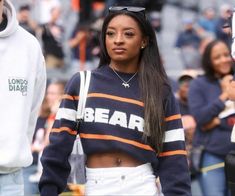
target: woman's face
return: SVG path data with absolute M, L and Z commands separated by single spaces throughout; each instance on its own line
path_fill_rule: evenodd
M 232 60 L 229 49 L 228 48 L 223 42 L 219 42 L 212 48 L 211 53 L 211 57 L 210 57 L 212 62 L 213 68 L 215 72 L 216 75 L 223 76 L 230 73 L 232 66 Z
M 142 33 L 137 23 L 134 19 L 129 16 L 123 15 L 118 15 L 111 20 L 108 25 L 106 33 L 106 37 L 105 42 L 108 54 L 110 56 L 111 60 L 111 65 L 116 65 L 121 64 L 132 65 L 136 66 L 138 62 L 141 49 L 141 47 L 145 47 L 146 45 L 146 41 L 143 37 Z
M 47 89 L 46 96 L 47 104 L 48 102 L 49 107 L 51 107 L 59 101 L 60 101 L 63 94 L 63 86 L 59 84 L 53 83 L 49 85 Z

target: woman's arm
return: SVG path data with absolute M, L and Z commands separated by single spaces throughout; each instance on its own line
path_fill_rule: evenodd
M 48 146 L 44 149 L 43 154 L 41 160 L 43 167 L 43 172 L 39 183 L 39 187 L 41 196 L 56 196 L 64 190 L 67 184 L 67 179 L 69 175 L 70 171 L 70 165 L 68 159 L 71 153 L 73 146 L 73 144 L 77 134 L 76 125 L 76 119 L 77 103 L 79 88 L 79 78 L 76 74 L 67 84 L 65 90 L 65 94 L 61 102 L 60 107 L 57 113 L 55 121 L 49 137 L 50 142 Z
M 215 90 L 216 86 L 211 86 L 208 91 L 208 88 L 207 88 L 209 84 L 204 81 L 201 81 L 197 79 L 197 80 L 192 81 L 190 86 L 188 98 L 189 105 L 191 114 L 193 115 L 196 121 L 198 126 L 202 128 L 203 127 L 210 127 L 210 123 L 212 126 L 213 119 L 217 117 L 218 117 L 219 114 L 225 107 L 224 101 L 219 98 L 221 97 L 219 97 L 222 93 L 217 95 L 217 97 L 212 97 L 211 94 Z M 211 100 L 207 100 L 210 98 L 206 97 L 211 95 Z
M 187 159 L 187 154 L 185 146 L 185 139 L 184 130 L 182 126 L 181 115 L 180 115 L 178 103 L 177 103 L 173 94 L 174 93 L 170 93 L 167 97 L 165 104 L 164 104 L 166 127 L 165 137 L 163 143 L 163 149 L 159 156 L 159 166 L 157 172 L 159 176 L 162 187 L 163 194 L 166 196 L 170 196 L 174 195 L 175 196 L 179 195 L 190 196 L 191 194 L 191 185 L 190 176 Z

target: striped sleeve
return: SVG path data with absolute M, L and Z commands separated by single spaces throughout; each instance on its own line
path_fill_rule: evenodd
M 178 104 L 172 92 L 167 96 L 164 107 L 165 112 L 166 130 L 163 145 L 163 151 L 159 155 L 159 166 L 158 171 L 163 190 L 164 195 L 168 196 L 169 195 L 178 195 L 182 196 L 191 195 L 191 188 L 190 175 L 186 156 L 185 141 L 184 131 L 182 127 L 181 114 L 180 116 L 179 108 Z
M 44 149 L 43 154 L 41 160 L 43 168 L 43 172 L 40 180 L 39 185 L 40 192 L 42 196 L 50 196 L 57 195 L 63 191 L 66 187 L 67 183 L 67 179 L 70 172 L 70 165 L 68 161 L 68 158 L 71 153 L 73 146 L 74 141 L 76 137 L 77 131 L 75 130 L 76 124 L 76 114 L 78 99 L 79 99 L 78 95 L 80 84 L 79 86 L 80 81 L 79 74 L 76 74 L 67 84 L 65 88 L 65 94 L 62 99 L 58 112 L 57 112 L 55 121 L 52 128 L 49 138 L 50 144 Z

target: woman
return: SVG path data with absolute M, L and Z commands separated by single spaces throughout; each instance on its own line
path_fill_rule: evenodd
M 234 104 L 230 101 L 228 101 L 228 95 L 226 90 L 232 78 L 232 60 L 229 49 L 223 41 L 216 40 L 209 43 L 204 52 L 202 58 L 202 65 L 205 74 L 192 81 L 189 92 L 189 106 L 193 116 L 195 117 L 197 124 L 197 129 L 194 137 L 193 146 L 204 145 L 205 147 L 205 151 L 202 158 L 202 172 L 199 177 L 199 181 L 202 189 L 203 195 L 228 195 L 228 190 L 226 186 L 224 171 L 224 159 L 226 155 L 231 149 L 235 147 L 230 141 L 231 130 L 235 119 Z
M 156 187 L 156 178 L 160 177 L 163 195 L 190 195 L 190 181 L 185 149 L 184 136 L 179 109 L 168 83 L 166 74 L 160 60 L 154 31 L 145 16 L 145 9 L 137 7 L 110 7 L 108 16 L 104 20 L 101 37 L 101 56 L 99 67 L 92 72 L 91 80 L 86 105 L 84 121 L 78 131 L 82 140 L 83 149 L 87 156 L 86 169 L 87 182 L 85 188 L 85 195 L 157 195 L 161 190 Z M 69 175 L 70 167 L 67 159 L 71 151 L 75 137 L 75 117 L 77 105 L 77 100 L 79 89 L 80 74 L 76 74 L 69 82 L 65 90 L 66 94 L 60 107 L 60 113 L 66 112 L 61 118 L 56 120 L 50 136 L 50 144 L 44 152 L 42 159 L 43 168 L 43 174 L 39 184 L 41 195 L 56 195 L 64 190 L 66 183 L 66 179 Z

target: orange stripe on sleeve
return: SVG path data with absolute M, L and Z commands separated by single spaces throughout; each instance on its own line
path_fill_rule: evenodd
M 74 100 L 78 100 L 79 98 L 79 96 L 73 96 L 66 94 L 65 93 L 62 97 L 62 99 Z
M 172 151 L 164 152 L 159 154 L 159 157 L 169 156 L 178 155 L 187 155 L 187 152 L 184 150 L 174 150 L 176 151 Z
M 58 128 L 54 128 L 50 131 L 53 132 L 59 133 L 65 131 L 63 132 L 67 132 L 72 135 L 77 135 L 77 131 L 75 131 L 67 127 L 62 127 Z
M 155 151 L 148 145 L 147 145 L 131 140 L 125 139 L 118 137 L 110 135 L 106 135 L 92 134 L 88 134 L 80 133 L 80 137 L 83 138 L 87 139 L 91 139 L 108 140 L 113 140 L 121 142 L 135 146 L 146 150 Z
M 177 115 L 173 115 L 165 118 L 165 121 L 170 121 L 174 120 L 181 119 L 181 114 L 175 114 Z
M 92 93 L 88 94 L 88 97 L 94 97 L 105 98 L 114 100 L 122 102 L 130 103 L 138 105 L 142 107 L 144 106 L 144 103 L 140 101 L 132 99 L 122 97 L 110 95 L 109 94 L 97 93 Z

